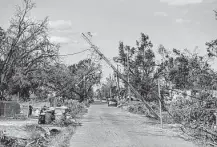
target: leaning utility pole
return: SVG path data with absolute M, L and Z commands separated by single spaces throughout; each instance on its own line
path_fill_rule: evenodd
M 122 74 L 118 71 L 117 70 L 111 63 L 100 51 L 98 47 L 93 44 L 87 36 L 83 33 L 82 32 L 82 36 L 84 39 L 99 56 L 106 61 L 109 66 L 117 73 L 118 73 L 120 78 L 126 83 L 127 83 L 134 94 L 143 101 L 145 105 L 150 111 L 151 112 L 152 112 L 155 117 L 160 118 L 158 114 L 153 110 L 140 94 L 125 78 Z

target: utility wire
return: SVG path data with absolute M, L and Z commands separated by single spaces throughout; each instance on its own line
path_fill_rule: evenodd
M 49 55 L 52 56 L 67 56 L 74 55 L 85 52 L 86 51 L 91 50 L 89 49 L 85 49 L 85 50 L 78 52 L 72 53 L 72 54 L 58 55 Z M 11 45 L 11 44 L 5 41 L 2 41 L 2 42 L 7 44 L 10 45 Z M 23 49 L 20 47 L 19 47 L 19 48 Z
M 85 50 L 78 52 L 73 53 L 71 54 L 59 55 L 53 55 L 56 56 L 67 56 L 79 54 L 87 51 L 91 49 L 85 49 Z

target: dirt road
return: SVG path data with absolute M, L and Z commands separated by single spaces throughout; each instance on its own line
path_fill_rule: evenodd
M 107 104 L 101 105 L 97 104 L 91 106 L 88 113 L 84 117 L 82 121 L 82 126 L 78 128 L 76 132 L 73 136 L 70 141 L 70 146 L 73 147 L 196 147 L 192 143 L 185 141 L 179 137 L 175 137 L 173 133 L 167 130 L 163 129 L 163 130 L 158 127 L 159 125 L 156 126 L 152 121 L 144 117 L 128 113 L 118 108 L 111 107 L 107 107 Z

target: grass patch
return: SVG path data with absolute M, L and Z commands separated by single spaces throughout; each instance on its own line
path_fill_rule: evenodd
M 69 126 L 65 128 L 64 128 L 60 133 L 56 135 L 51 138 L 50 143 L 48 146 L 49 147 L 69 147 L 70 140 L 75 131 L 75 126 Z

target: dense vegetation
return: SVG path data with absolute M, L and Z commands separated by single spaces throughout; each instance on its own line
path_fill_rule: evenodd
M 163 110 L 168 113 L 169 119 L 163 121 L 168 121 L 182 124 L 189 131 L 196 137 L 200 139 L 205 137 L 208 141 L 217 142 L 216 124 L 216 117 L 214 113 L 217 107 L 217 97 L 214 95 L 213 90 L 217 90 L 217 73 L 211 66 L 212 61 L 216 61 L 217 53 L 217 39 L 206 43 L 207 47 L 207 55 L 198 55 L 197 48 L 192 52 L 187 49 L 182 50 L 176 49 L 166 49 L 162 44 L 158 48 L 158 53 L 161 57 L 161 62 L 157 62 L 155 56 L 153 49 L 153 45 L 148 35 L 141 33 L 140 39 L 136 41 L 136 46 L 132 47 L 124 44 L 124 42 L 119 42 L 119 55 L 113 60 L 120 65 L 123 70 L 122 74 L 127 78 L 129 75 L 129 83 L 138 90 L 138 92 L 142 95 L 144 100 L 149 102 L 155 110 L 159 112 L 158 93 L 158 79 L 160 82 L 161 95 L 160 97 Z M 108 79 L 98 91 L 98 94 L 109 97 L 109 90 L 111 90 L 121 99 L 129 100 L 119 94 L 121 93 L 118 89 L 117 84 L 110 84 L 118 82 Z M 128 111 L 135 112 L 146 114 L 148 113 L 141 100 L 141 103 L 135 105 L 129 104 Z M 126 83 L 123 83 L 120 89 L 127 95 L 128 87 Z M 172 94 L 175 92 L 179 94 L 175 100 Z M 131 92 L 131 97 L 136 97 L 132 94 Z M 186 93 L 191 90 L 190 94 Z
M 129 76 L 129 83 L 139 92 L 143 99 L 139 101 L 150 102 L 157 112 L 160 99 L 163 110 L 169 112 L 171 118 L 176 122 L 181 123 L 198 132 L 202 130 L 211 134 L 212 141 L 217 141 L 217 133 L 209 130 L 214 130 L 216 123 L 216 117 L 213 110 L 217 108 L 217 99 L 213 94 L 213 90 L 217 90 L 217 72 L 211 68 L 210 60 L 216 60 L 217 56 L 217 40 L 207 41 L 207 55 L 202 56 L 198 54 L 196 49 L 193 53 L 188 50 L 172 49 L 168 49 L 161 45 L 158 48 L 158 53 L 161 57 L 161 62 L 157 62 L 152 43 L 148 35 L 141 33 L 140 38 L 135 41 L 136 45 L 132 47 L 120 41 L 118 49 L 119 53 L 113 60 L 120 65 L 123 70 L 122 75 L 127 79 Z M 18 7 L 14 16 L 11 20 L 7 30 L 0 28 L 0 100 L 10 100 L 10 96 L 15 94 L 24 100 L 28 100 L 31 93 L 35 93 L 39 99 L 47 99 L 49 93 L 56 93 L 56 97 L 60 97 L 63 101 L 67 99 L 76 99 L 81 102 L 94 97 L 94 86 L 100 83 L 102 73 L 100 64 L 96 63 L 90 59 L 81 60 L 79 63 L 68 66 L 62 63 L 59 58 L 59 51 L 60 45 L 51 42 L 49 35 L 48 18 L 39 21 L 33 20 L 30 16 L 30 12 L 36 5 L 29 0 L 24 0 L 24 7 Z M 114 72 L 114 78 L 111 77 L 96 91 L 98 98 L 118 96 L 119 99 L 126 99 L 128 88 L 127 84 L 120 80 L 120 86 L 116 81 L 118 74 Z M 148 112 L 140 102 L 135 111 L 140 110 L 144 113 Z M 173 102 L 172 92 L 177 92 L 181 95 Z M 161 95 L 158 97 L 158 84 L 159 80 L 161 85 L 160 89 Z M 190 95 L 186 94 L 188 90 L 192 91 Z M 130 110 L 135 110 L 132 106 Z M 135 97 L 132 93 L 131 97 Z
M 55 92 L 56 95 L 64 99 L 77 99 L 83 102 L 87 97 L 91 99 L 93 95 L 93 86 L 99 82 L 101 77 L 101 69 L 100 65 L 94 63 L 88 59 L 83 60 L 76 64 L 69 66 L 62 64 L 59 58 L 59 51 L 60 45 L 50 42 L 48 20 L 47 16 L 44 20 L 37 21 L 30 18 L 30 12 L 36 5 L 30 0 L 24 0 L 24 7 L 18 7 L 14 16 L 11 20 L 9 28 L 4 31 L 0 26 L 0 76 L 1 74 L 0 83 L 0 99 L 5 100 L 10 100 L 10 96 L 15 94 L 25 101 L 29 98 L 30 93 L 35 93 L 38 98 L 44 99 L 48 98 L 48 94 Z

